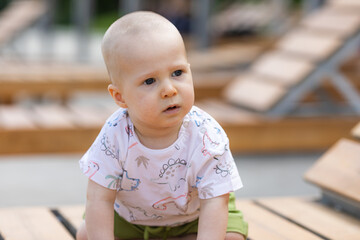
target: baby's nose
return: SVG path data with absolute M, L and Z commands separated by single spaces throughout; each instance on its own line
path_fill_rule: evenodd
M 166 98 L 171 97 L 177 94 L 177 91 L 174 85 L 169 81 L 165 83 L 164 82 L 164 86 L 162 90 L 161 96 L 162 98 Z

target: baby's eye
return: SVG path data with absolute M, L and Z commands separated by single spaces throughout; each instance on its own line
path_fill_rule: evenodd
M 177 77 L 182 75 L 183 71 L 181 70 L 177 70 L 172 73 L 172 77 Z
M 144 83 L 146 85 L 150 85 L 154 83 L 155 81 L 155 79 L 153 78 L 149 78 L 145 80 Z

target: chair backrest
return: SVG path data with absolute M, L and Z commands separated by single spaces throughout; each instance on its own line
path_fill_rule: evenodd
M 273 50 L 264 54 L 255 61 L 245 75 L 237 78 L 224 89 L 224 98 L 229 102 L 235 105 L 258 112 L 267 113 L 273 112 L 274 115 L 284 114 L 290 109 L 293 102 L 299 101 L 308 93 L 316 88 L 325 75 L 327 75 L 329 70 L 335 67 L 341 62 L 350 48 L 356 48 L 353 38 L 359 35 L 360 31 L 360 7 L 356 0 L 352 1 L 338 1 L 332 1 L 321 9 L 311 14 L 303 19 L 298 26 L 284 35 L 275 46 Z M 273 84 L 273 88 L 268 86 Z
M 47 9 L 45 1 L 41 0 L 15 0 L 11 2 L 6 8 L 0 12 L 0 46 L 4 45 L 10 41 L 19 33 L 31 25 L 42 16 L 44 15 Z

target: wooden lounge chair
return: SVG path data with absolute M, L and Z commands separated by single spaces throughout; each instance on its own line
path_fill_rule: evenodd
M 46 5 L 45 1 L 41 0 L 12 0 L 9 4 L 5 9 L 0 12 L 0 47 L 8 43 L 13 39 L 20 33 L 25 29 L 29 27 L 42 17 L 46 12 Z
M 304 96 L 310 92 L 315 90 L 328 75 L 332 83 L 348 102 L 356 115 L 360 114 L 360 95 L 351 84 L 338 70 L 339 65 L 347 57 L 357 49 L 360 39 L 360 8 L 357 1 L 351 1 L 331 0 L 326 6 L 306 17 L 300 22 L 299 26 L 290 31 L 281 38 L 272 51 L 266 53 L 255 61 L 247 72 L 229 84 L 223 95 L 225 100 L 230 103 L 251 111 L 265 114 L 269 116 L 278 117 L 287 116 L 297 105 Z
M 290 151 L 305 150 L 325 149 L 338 140 L 339 136 L 345 136 L 358 120 L 360 105 L 359 91 L 337 70 L 346 57 L 353 52 L 357 51 L 360 40 L 360 24 L 359 5 L 357 1 L 347 1 L 331 0 L 321 9 L 304 18 L 298 26 L 279 39 L 273 50 L 268 51 L 261 56 L 243 73 L 225 87 L 222 100 L 203 99 L 197 104 L 216 118 L 227 131 L 234 149 L 245 149 L 249 142 L 256 142 L 258 151 L 278 151 L 283 147 Z M 327 76 L 335 88 L 350 105 L 351 110 L 346 106 L 329 101 L 315 106 L 307 104 L 305 109 L 300 101 L 314 91 L 321 85 Z M 255 124 L 259 127 L 255 139 L 251 137 L 243 141 L 242 136 L 246 136 Z M 338 127 L 325 126 L 335 120 Z M 303 144 L 290 146 L 294 142 Z M 334 129 L 340 130 L 332 135 Z M 327 107 L 323 113 L 323 105 Z M 305 147 L 308 142 L 310 148 Z

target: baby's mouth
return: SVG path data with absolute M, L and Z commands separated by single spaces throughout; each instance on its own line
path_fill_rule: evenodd
M 165 111 L 165 112 L 174 110 L 180 107 L 177 105 L 171 105 L 173 106 L 169 106 Z

